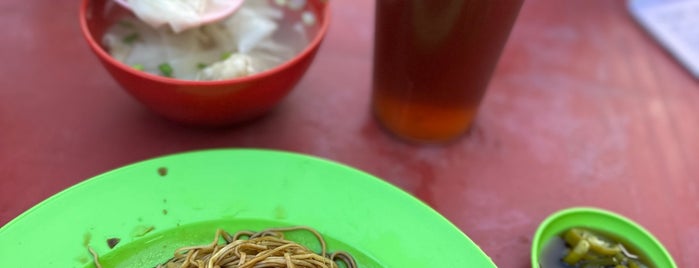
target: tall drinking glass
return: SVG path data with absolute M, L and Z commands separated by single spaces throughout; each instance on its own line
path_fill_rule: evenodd
M 375 115 L 380 123 L 391 132 L 405 139 L 422 142 L 444 142 L 458 137 L 467 131 L 471 126 L 494 69 L 524 0 L 376 0 L 376 15 L 372 107 Z

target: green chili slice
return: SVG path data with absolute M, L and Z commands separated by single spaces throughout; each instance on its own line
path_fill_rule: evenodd
M 563 238 L 569 245 L 573 246 L 578 244 L 580 240 L 586 240 L 589 242 L 591 251 L 602 255 L 609 256 L 613 256 L 621 252 L 621 248 L 617 244 L 613 244 L 609 242 L 604 240 L 598 236 L 591 232 L 586 230 L 576 228 L 572 228 L 564 234 Z
M 564 257 L 563 261 L 570 265 L 574 265 L 587 254 L 590 248 L 590 243 L 586 240 L 580 240 L 570 252 Z

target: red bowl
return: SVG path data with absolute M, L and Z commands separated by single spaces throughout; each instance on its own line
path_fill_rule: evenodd
M 79 15 L 82 32 L 91 49 L 114 79 L 128 92 L 151 110 L 171 120 L 194 125 L 215 126 L 228 125 L 256 118 L 266 113 L 284 98 L 294 87 L 309 67 L 327 31 L 329 23 L 329 9 L 327 0 L 308 0 L 308 8 L 314 12 L 317 18 L 317 27 L 310 32 L 312 38 L 306 48 L 286 63 L 264 72 L 241 78 L 217 81 L 189 81 L 163 77 L 136 70 L 112 58 L 101 44 L 102 38 L 108 28 L 130 12 L 116 6 L 111 0 L 82 0 Z

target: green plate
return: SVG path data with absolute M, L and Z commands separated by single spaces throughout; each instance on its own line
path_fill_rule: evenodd
M 151 267 L 169 258 L 176 248 L 185 245 L 210 243 L 217 227 L 231 231 L 295 225 L 306 225 L 315 228 L 327 238 L 329 250 L 345 250 L 354 255 L 361 267 L 495 267 L 491 260 L 465 235 L 446 219 L 423 203 L 397 188 L 366 173 L 329 161 L 303 155 L 275 151 L 222 149 L 184 153 L 148 160 L 111 171 L 76 185 L 44 201 L 21 215 L 0 229 L 0 260 L 6 267 L 24 267 L 30 264 L 35 267 L 93 267 L 87 245 L 96 251 L 105 267 Z M 111 250 L 105 242 L 111 238 L 118 238 L 122 241 Z

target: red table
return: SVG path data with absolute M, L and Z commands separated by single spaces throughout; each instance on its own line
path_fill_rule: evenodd
M 669 249 L 680 267 L 699 267 L 695 253 L 699 245 L 699 165 L 693 164 L 699 157 L 699 84 L 633 22 L 622 1 L 594 0 L 527 0 L 485 99 L 474 130 L 469 136 L 447 146 L 419 146 L 405 144 L 382 132 L 368 110 L 373 32 L 373 0 L 334 0 L 332 26 L 314 64 L 292 94 L 275 111 L 260 120 L 233 128 L 213 130 L 187 128 L 164 120 L 146 110 L 117 86 L 92 55 L 80 34 L 77 20 L 78 1 L 61 1 L 60 5 L 41 1 L 4 0 L 0 5 L 0 23 L 4 28 L 0 42 L 0 225 L 47 197 L 82 180 L 123 165 L 166 154 L 206 148 L 231 147 L 271 148 L 305 153 L 327 158 L 370 172 L 416 195 L 451 220 L 477 243 L 501 267 L 529 267 L 530 240 L 539 222 L 552 212 L 566 207 L 585 205 L 602 207 L 626 215 L 650 230 Z

